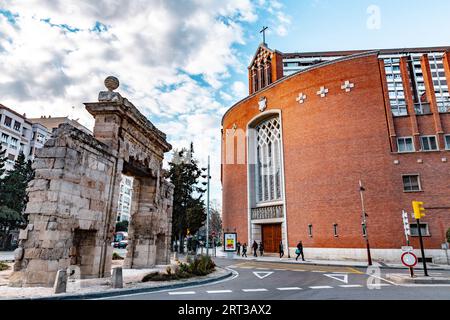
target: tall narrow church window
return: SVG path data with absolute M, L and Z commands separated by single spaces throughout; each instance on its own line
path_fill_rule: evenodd
M 281 185 L 282 181 L 281 170 L 281 126 L 279 117 L 275 117 L 261 123 L 260 125 L 256 127 L 257 137 L 257 162 L 256 171 L 257 201 L 258 203 L 278 201 L 282 200 L 282 189 Z

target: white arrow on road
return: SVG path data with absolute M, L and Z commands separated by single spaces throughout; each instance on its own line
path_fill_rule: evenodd
M 269 276 L 275 272 L 253 272 L 254 275 L 260 279 L 263 279 Z
M 326 276 L 335 280 L 342 282 L 346 284 L 348 284 L 348 275 L 346 274 L 323 274 Z

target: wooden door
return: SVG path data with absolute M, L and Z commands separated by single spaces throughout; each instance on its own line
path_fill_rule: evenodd
M 281 224 L 269 224 L 265 225 L 262 225 L 262 236 L 264 248 L 264 251 L 268 253 L 278 253 L 279 251 L 279 244 L 282 239 L 281 232 Z

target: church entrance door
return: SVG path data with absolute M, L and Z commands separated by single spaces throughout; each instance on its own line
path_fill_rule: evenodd
M 268 253 L 278 253 L 279 251 L 279 245 L 282 240 L 281 224 L 264 224 L 266 225 L 262 225 L 262 239 L 264 247 L 264 251 Z

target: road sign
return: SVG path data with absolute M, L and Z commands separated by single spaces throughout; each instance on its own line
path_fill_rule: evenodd
M 323 274 L 326 276 L 335 280 L 342 282 L 346 284 L 348 284 L 348 274 Z
M 404 210 L 402 214 L 404 229 L 406 237 L 410 236 L 410 226 L 409 222 L 408 213 L 405 211 Z
M 418 262 L 418 258 L 417 257 L 414 253 L 410 252 L 404 252 L 401 258 L 403 264 L 408 267 L 411 268 L 416 266 Z
M 400 249 L 402 249 L 402 252 L 413 252 L 413 250 L 414 250 L 412 246 L 404 246 Z
M 275 272 L 253 272 L 254 275 L 260 279 L 262 279 L 266 278 L 274 273 Z

